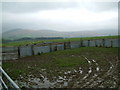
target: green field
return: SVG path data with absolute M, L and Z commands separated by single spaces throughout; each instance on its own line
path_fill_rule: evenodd
M 30 44 L 34 44 L 46 42 L 60 42 L 73 41 L 87 40 L 99 39 L 103 39 L 112 38 L 118 38 L 118 36 L 102 36 L 98 37 L 91 37 L 77 38 L 71 38 L 59 39 L 51 40 L 47 40 L 33 41 L 25 41 L 13 42 L 0 44 L 0 46 L 16 46 Z

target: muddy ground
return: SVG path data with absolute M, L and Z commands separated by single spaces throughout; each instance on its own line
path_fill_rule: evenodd
M 68 50 L 62 51 L 58 51 L 50 53 L 41 54 L 41 55 L 27 57 L 16 60 L 3 61 L 3 67 L 5 70 L 22 89 L 23 87 L 30 88 L 117 88 L 118 86 L 118 61 L 119 63 L 118 56 L 118 48 L 109 48 L 83 47 L 83 48 Z

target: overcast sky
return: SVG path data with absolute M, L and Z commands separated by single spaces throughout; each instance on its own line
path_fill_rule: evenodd
M 47 29 L 47 30 L 66 31 L 74 31 L 93 30 L 107 30 L 111 29 L 116 30 L 118 29 L 118 3 L 116 2 L 74 2 L 5 2 L 3 3 L 2 4 L 2 27 L 3 32 L 9 30 L 11 30 L 17 28 L 27 29 L 40 30 Z

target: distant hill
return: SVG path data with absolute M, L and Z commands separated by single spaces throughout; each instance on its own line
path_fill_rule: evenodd
M 74 37 L 86 37 L 101 36 L 116 35 L 118 34 L 118 31 L 116 30 L 101 30 L 91 31 L 83 30 L 85 31 L 80 31 L 66 32 L 62 32 L 51 30 L 34 30 L 20 29 L 15 29 L 13 30 L 7 31 L 2 33 L 2 37 L 6 39 L 12 39 L 10 40 L 14 39 L 18 39 L 26 37 L 30 38 L 45 37 L 65 37 L 69 38 Z

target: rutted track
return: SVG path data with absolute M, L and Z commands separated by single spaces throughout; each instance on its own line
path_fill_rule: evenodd
M 86 88 L 101 87 L 108 87 L 103 85 L 105 84 L 103 84 L 104 82 L 108 82 L 108 86 L 110 82 L 109 82 L 109 80 L 107 81 L 106 78 L 112 77 L 110 78 L 114 80 L 113 81 L 110 81 L 113 82 L 113 84 L 113 85 L 110 87 L 115 88 L 115 85 L 114 84 L 116 84 L 116 83 L 117 81 L 116 77 L 113 76 L 114 71 L 116 71 L 118 64 L 118 60 L 116 60 L 116 64 L 113 64 L 111 61 L 107 60 L 110 65 L 108 70 L 104 73 L 105 72 L 102 72 L 103 69 L 99 67 L 99 63 L 96 62 L 98 61 L 93 60 L 95 59 L 90 60 L 86 57 L 84 55 L 84 58 L 88 61 L 89 65 L 90 66 L 87 74 L 81 79 L 80 78 L 80 83 L 76 86 L 72 86 L 75 87 Z M 115 81 L 116 81 L 116 82 L 114 82 Z

